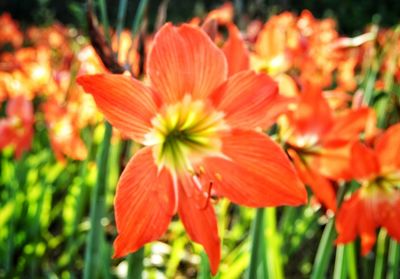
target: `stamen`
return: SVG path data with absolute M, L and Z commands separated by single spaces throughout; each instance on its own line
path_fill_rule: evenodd
M 204 206 L 200 208 L 202 209 L 200 210 L 205 210 L 207 207 L 211 198 L 211 191 L 213 184 L 213 183 L 214 182 L 210 181 L 208 189 L 206 198 L 206 202 Z

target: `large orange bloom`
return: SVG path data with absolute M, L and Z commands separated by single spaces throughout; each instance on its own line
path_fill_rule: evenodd
M 366 129 L 367 122 L 368 118 L 372 112 L 369 108 L 362 108 L 345 111 L 339 114 L 335 114 L 324 97 L 319 86 L 311 83 L 305 83 L 297 104 L 297 108 L 287 113 L 286 123 L 282 123 L 281 128 L 281 138 L 286 144 L 290 155 L 304 183 L 308 184 L 312 189 L 317 199 L 323 203 L 329 209 L 336 211 L 336 192 L 330 180 L 348 179 L 352 178 L 350 160 L 352 143 L 358 139 L 360 133 Z
M 131 77 L 108 74 L 78 77 L 78 81 L 86 91 L 92 94 L 98 106 L 108 120 L 126 135 L 145 146 L 132 157 L 119 180 L 115 201 L 115 213 L 118 236 L 114 243 L 115 257 L 123 256 L 138 249 L 146 243 L 158 239 L 166 230 L 173 215 L 177 212 L 192 240 L 203 245 L 209 257 L 212 273 L 216 274 L 220 259 L 220 244 L 214 210 L 209 200 L 211 194 L 227 197 L 234 202 L 248 206 L 257 207 L 284 205 L 298 205 L 306 202 L 306 193 L 287 157 L 280 147 L 266 135 L 254 131 L 265 119 L 267 105 L 274 100 L 278 87 L 268 76 L 247 71 L 238 73 L 227 79 L 227 63 L 223 53 L 200 28 L 184 24 L 179 28 L 166 23 L 154 37 L 154 44 L 149 54 L 147 67 L 150 87 Z
M 362 255 L 365 255 L 371 250 L 376 240 L 376 229 L 379 227 L 385 227 L 389 235 L 400 242 L 400 192 L 399 188 L 400 182 L 400 149 L 399 145 L 400 137 L 400 123 L 388 129 L 382 136 L 376 140 L 373 150 L 361 143 L 356 143 L 352 149 L 353 156 L 352 161 L 354 175 L 361 184 L 361 188 L 356 191 L 350 198 L 344 202 L 337 215 L 336 226 L 338 233 L 337 243 L 347 243 L 353 241 L 357 235 L 361 236 Z

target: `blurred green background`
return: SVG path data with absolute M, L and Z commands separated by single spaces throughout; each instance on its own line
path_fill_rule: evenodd
M 383 1 L 371 0 L 356 1 L 346 0 L 306 0 L 302 1 L 292 0 L 237 0 L 233 1 L 237 9 L 252 18 L 266 19 L 269 14 L 287 10 L 298 12 L 304 9 L 308 9 L 318 18 L 330 16 L 336 18 L 339 23 L 339 31 L 344 34 L 353 35 L 360 33 L 365 26 L 371 22 L 373 17 L 379 15 L 379 22 L 381 26 L 391 26 L 399 22 L 400 8 L 400 1 L 396 0 L 387 0 Z M 21 24 L 26 25 L 32 24 L 39 25 L 45 25 L 50 24 L 55 20 L 78 27 L 84 27 L 86 22 L 85 17 L 85 0 L 2 0 L 0 3 L 0 12 L 9 11 Z M 217 0 L 198 0 L 194 1 L 176 0 L 169 0 L 167 19 L 171 21 L 178 22 L 186 21 L 195 15 L 202 15 L 207 11 L 220 5 L 227 1 Z M 108 0 L 107 2 L 111 23 L 115 20 L 119 1 L 117 0 Z M 148 14 L 151 19 L 155 17 L 158 7 L 163 0 L 152 0 L 149 5 Z M 139 1 L 135 0 L 128 2 L 128 17 L 132 18 L 134 14 Z

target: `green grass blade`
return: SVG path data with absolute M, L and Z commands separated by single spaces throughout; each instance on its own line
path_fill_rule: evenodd
M 107 7 L 105 1 L 106 0 L 99 0 L 98 5 L 99 3 L 101 21 L 102 25 L 103 25 L 105 37 L 108 42 L 111 42 L 109 27 L 110 27 L 108 17 L 107 11 Z
M 143 19 L 144 13 L 149 2 L 149 0 L 141 0 L 138 6 L 135 17 L 133 21 L 131 31 L 132 35 L 132 39 L 134 39 L 138 33 L 140 26 L 141 23 Z
M 387 278 L 390 279 L 399 279 L 400 277 L 400 245 L 395 240 L 391 239 L 390 241 L 388 259 L 388 273 Z
M 357 262 L 356 258 L 355 247 L 354 243 L 350 243 L 345 246 L 346 254 L 346 258 L 348 273 L 349 278 L 352 279 L 358 279 L 357 268 Z
M 334 270 L 333 279 L 339 279 L 346 278 L 347 276 L 347 263 L 346 250 L 346 246 L 344 245 L 338 245 L 336 249 L 336 256 Z
M 386 230 L 382 228 L 379 233 L 377 243 L 377 249 L 375 261 L 374 274 L 374 279 L 379 279 L 383 278 L 384 272 L 384 264 L 387 240 L 387 234 Z
M 142 278 L 143 266 L 144 250 L 144 246 L 142 248 L 128 256 L 128 277 L 126 278 L 135 279 L 140 279 Z
M 261 245 L 264 234 L 264 214 L 265 208 L 258 208 L 256 211 L 256 215 L 252 225 L 252 237 L 250 263 L 247 276 L 248 279 L 253 279 L 260 278 L 258 275 L 258 270 L 261 263 L 262 258 L 260 256 L 260 249 Z M 265 273 L 262 278 L 267 278 Z
M 277 231 L 276 216 L 276 208 L 272 207 L 266 209 L 265 229 L 266 235 L 264 238 L 265 242 L 265 248 L 267 252 L 267 260 L 266 258 L 267 266 L 268 278 L 273 278 L 280 279 L 284 278 L 283 274 L 284 274 L 283 270 L 281 253 L 280 250 L 281 245 L 280 241 L 280 237 Z
M 124 26 L 127 8 L 127 5 L 128 1 L 126 0 L 120 0 L 119 3 L 117 18 L 116 28 L 117 40 L 117 50 L 119 49 L 120 43 L 120 36 Z
M 105 200 L 108 165 L 108 159 L 112 132 L 112 128 L 110 124 L 106 122 L 105 129 L 104 138 L 99 151 L 97 182 L 93 191 L 92 195 L 90 213 L 90 229 L 87 240 L 85 255 L 84 279 L 99 278 L 97 273 L 100 268 L 99 263 L 101 257 L 101 247 L 100 243 L 103 239 L 103 232 L 101 224 L 101 219 L 104 215 Z

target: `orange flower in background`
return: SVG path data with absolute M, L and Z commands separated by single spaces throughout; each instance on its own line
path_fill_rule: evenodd
M 23 42 L 23 35 L 19 28 L 18 24 L 12 19 L 11 15 L 7 13 L 3 13 L 0 17 L 0 47 L 1 47 L 6 44 L 9 43 L 15 48 L 17 48 L 21 46 Z
M 344 201 L 337 215 L 336 226 L 338 233 L 337 243 L 347 243 L 352 241 L 359 235 L 361 239 L 362 254 L 365 255 L 371 250 L 376 240 L 376 229 L 380 227 L 384 227 L 390 236 L 400 242 L 400 228 L 399 224 L 400 216 L 400 149 L 399 145 L 400 139 L 400 124 L 396 124 L 383 133 L 375 142 L 373 148 L 368 147 L 362 143 L 359 142 L 354 145 L 352 149 L 353 156 L 351 161 L 353 168 L 354 177 L 361 183 L 361 188 L 355 191 L 349 199 Z
M 243 39 L 239 29 L 235 25 L 231 23 L 227 23 L 227 27 L 229 32 L 229 36 L 222 48 L 227 60 L 228 66 L 228 77 L 238 72 L 250 69 L 249 53 L 246 46 L 245 42 Z
M 272 75 L 276 75 L 285 72 L 291 67 L 293 62 L 291 52 L 298 48 L 300 36 L 296 26 L 296 18 L 291 12 L 284 12 L 284 13 L 271 17 L 265 24 L 263 28 L 260 32 L 254 46 L 255 51 L 251 57 L 252 68 L 258 71 L 262 71 Z
M 7 117 L 3 119 L 0 119 L 0 150 L 10 145 L 14 147 L 15 151 L 15 157 L 20 158 L 24 151 L 30 149 L 33 135 L 33 125 L 34 121 L 33 108 L 31 102 L 27 100 L 24 96 L 20 95 L 13 98 L 8 101 L 6 109 L 6 113 Z
M 92 94 L 99 108 L 111 123 L 129 137 L 145 146 L 132 157 L 119 180 L 115 201 L 115 213 L 118 236 L 114 243 L 116 258 L 135 251 L 148 242 L 158 239 L 166 230 L 173 215 L 177 212 L 192 240 L 203 245 L 209 257 L 212 273 L 216 274 L 220 259 L 220 243 L 214 210 L 209 200 L 211 194 L 227 197 L 235 203 L 255 207 L 283 205 L 298 205 L 306 202 L 306 192 L 285 154 L 278 145 L 267 136 L 253 130 L 265 122 L 266 109 L 277 94 L 277 85 L 268 76 L 247 71 L 237 73 L 228 78 L 227 63 L 223 53 L 200 28 L 185 24 L 178 28 L 166 23 L 157 33 L 147 61 L 147 70 L 150 86 L 130 77 L 110 74 L 78 77 L 78 82 L 88 92 Z
M 321 89 L 317 86 L 310 83 L 306 83 L 300 96 L 296 109 L 287 113 L 287 118 L 283 119 L 286 123 L 282 122 L 280 134 L 281 140 L 285 143 L 299 173 L 304 183 L 308 184 L 312 189 L 317 198 L 328 208 L 334 211 L 336 210 L 336 192 L 330 180 L 347 179 L 351 178 L 351 167 L 349 163 L 351 155 L 351 147 L 353 142 L 358 139 L 360 133 L 365 130 L 368 118 L 372 111 L 367 108 L 363 108 L 345 111 L 339 114 L 334 113 L 323 96 Z
M 51 145 L 56 157 L 61 162 L 65 161 L 64 155 L 76 160 L 82 160 L 86 158 L 87 154 L 87 150 L 83 142 L 80 138 L 80 131 L 77 125 L 78 116 L 71 113 L 68 108 L 60 105 L 53 99 L 46 102 L 43 106 L 43 110 L 45 115 L 45 119 L 49 130 L 49 136 Z

